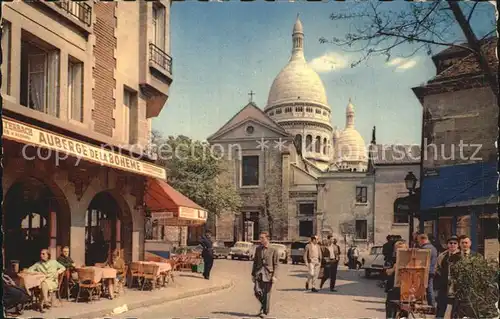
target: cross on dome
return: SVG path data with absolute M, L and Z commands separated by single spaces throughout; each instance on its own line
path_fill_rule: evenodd
M 253 102 L 253 95 L 255 95 L 255 94 L 252 89 L 248 94 L 250 96 L 249 101 L 249 102 Z

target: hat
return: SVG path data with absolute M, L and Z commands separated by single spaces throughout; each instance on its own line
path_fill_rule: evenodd
M 453 235 L 447 239 L 447 243 L 451 241 L 455 241 L 458 242 L 458 237 L 454 235 Z

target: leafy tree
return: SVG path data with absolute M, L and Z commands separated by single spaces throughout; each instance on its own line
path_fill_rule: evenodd
M 454 285 L 456 287 L 455 296 L 458 301 L 458 314 L 460 318 L 466 317 L 471 318 L 498 318 L 499 313 L 495 304 L 499 299 L 498 288 L 499 273 L 497 261 L 488 261 L 480 256 L 479 257 L 463 258 L 451 268 L 451 274 Z
M 227 171 L 227 167 L 225 161 L 220 159 L 211 150 L 208 144 L 197 141 L 181 135 L 176 137 L 170 136 L 165 139 L 155 130 L 152 135 L 153 152 L 157 154 L 158 158 L 158 163 L 166 168 L 167 172 L 167 179 L 170 185 L 202 207 L 208 210 L 209 214 L 209 218 L 217 216 L 226 211 L 237 211 L 241 204 L 241 199 L 233 184 L 228 179 L 224 177 Z
M 342 38 L 333 37 L 332 39 L 320 38 L 320 43 L 332 43 L 347 48 L 351 48 L 362 53 L 361 58 L 350 65 L 353 67 L 372 56 L 384 56 L 389 60 L 394 50 L 404 44 L 414 44 L 414 50 L 404 57 L 412 56 L 423 49 L 430 56 L 434 48 L 444 46 L 466 50 L 474 55 L 495 95 L 498 95 L 498 87 L 495 73 L 488 61 L 485 49 L 482 45 L 485 39 L 494 35 L 496 31 L 496 26 L 493 20 L 490 28 L 481 38 L 475 34 L 471 26 L 471 20 L 479 15 L 480 10 L 494 10 L 493 5 L 487 1 L 471 1 L 467 2 L 453 1 L 430 1 L 406 2 L 405 8 L 399 10 L 389 10 L 396 4 L 383 2 L 367 1 L 350 8 L 350 14 L 334 13 L 330 15 L 330 20 L 355 20 L 351 27 L 354 31 L 348 33 Z M 456 29 L 464 35 L 460 36 L 455 34 Z M 462 43 L 465 36 L 466 44 Z

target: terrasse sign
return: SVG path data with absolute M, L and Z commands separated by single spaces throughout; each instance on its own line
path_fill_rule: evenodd
M 116 168 L 122 170 L 162 179 L 166 179 L 166 174 L 165 169 L 144 161 L 139 160 L 101 148 L 70 138 L 57 134 L 46 131 L 14 121 L 9 119 L 3 118 L 3 135 L 5 138 L 15 140 L 23 143 L 41 147 L 60 152 L 98 164 Z

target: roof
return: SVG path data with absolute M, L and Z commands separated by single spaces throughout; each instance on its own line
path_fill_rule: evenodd
M 471 53 L 459 61 L 453 64 L 429 81 L 429 83 L 433 83 L 451 79 L 467 75 L 474 75 L 483 73 L 475 55 Z M 482 46 L 482 48 L 485 52 L 491 68 L 492 68 L 493 72 L 497 72 L 498 66 L 498 59 L 496 55 L 497 37 L 493 38 L 489 38 Z
M 179 207 L 186 207 L 206 211 L 206 210 L 175 189 L 165 181 L 158 179 L 148 179 L 148 183 L 145 196 L 146 206 L 152 211 L 178 211 Z
M 372 157 L 375 165 L 395 165 L 416 164 L 420 163 L 421 159 L 421 150 L 419 145 L 387 145 L 377 144 L 372 150 Z
M 289 134 L 252 101 L 246 105 L 220 128 L 214 134 L 210 135 L 207 139 L 209 141 L 213 139 L 223 133 L 231 130 L 249 119 L 253 119 L 258 122 L 265 125 L 270 128 L 285 135 Z

